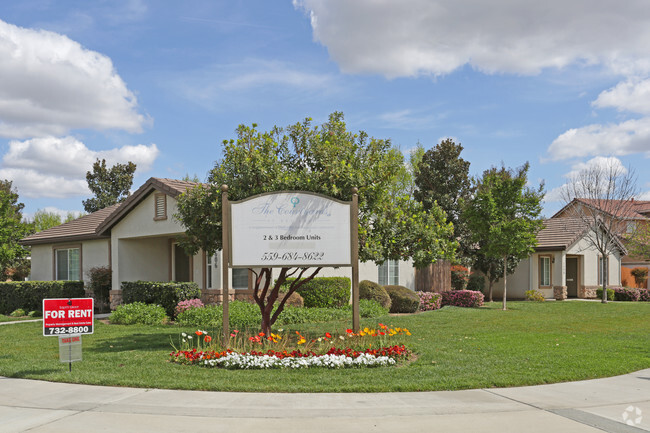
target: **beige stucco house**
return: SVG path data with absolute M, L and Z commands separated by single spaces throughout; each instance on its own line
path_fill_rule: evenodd
M 219 301 L 221 290 L 222 262 L 220 252 L 209 258 L 203 251 L 189 258 L 177 242 L 184 234 L 185 230 L 174 217 L 178 196 L 197 183 L 168 179 L 150 178 L 122 203 L 101 210 L 65 224 L 36 233 L 22 240 L 23 245 L 31 246 L 31 280 L 88 280 L 88 271 L 94 267 L 103 266 L 112 268 L 112 306 L 121 301 L 121 284 L 125 281 L 145 280 L 152 281 L 195 281 L 202 290 L 204 300 L 208 302 Z M 380 266 L 370 263 L 360 263 L 360 280 L 366 279 L 385 284 L 397 284 L 415 289 L 415 272 L 411 263 L 391 260 Z M 252 274 L 246 269 L 230 270 L 231 298 L 249 298 L 252 294 Z M 351 268 L 325 268 L 318 276 L 351 276 Z
M 600 270 L 603 258 L 587 239 L 587 232 L 593 228 L 587 227 L 579 218 L 548 218 L 544 223 L 544 227 L 538 234 L 538 244 L 534 253 L 520 262 L 514 273 L 507 277 L 507 295 L 509 299 L 524 299 L 526 290 L 535 289 L 543 293 L 546 298 L 554 298 L 554 289 L 561 291 L 565 289 L 569 298 L 595 298 L 597 288 L 602 286 L 603 279 L 608 287 L 621 286 L 621 259 L 626 253 L 624 246 L 613 236 L 617 247 L 614 252 L 605 258 L 607 265 L 605 274 Z M 493 285 L 494 297 L 503 297 L 503 281 L 501 280 Z M 596 230 L 605 230 L 601 226 Z

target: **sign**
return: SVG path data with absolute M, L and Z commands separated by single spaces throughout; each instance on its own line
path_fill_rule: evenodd
M 82 360 L 82 344 L 81 335 L 72 335 L 68 336 L 59 336 L 59 352 L 60 362 L 69 363 Z
M 231 241 L 231 267 L 266 267 L 351 266 L 351 203 L 339 201 L 322 195 L 304 192 L 280 192 L 260 195 L 243 200 L 230 203 Z
M 79 334 L 93 334 L 93 298 L 66 298 L 64 299 L 43 299 L 43 336 Z

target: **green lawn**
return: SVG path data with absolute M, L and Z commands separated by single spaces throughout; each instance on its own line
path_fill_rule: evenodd
M 30 317 L 28 316 L 14 317 L 0 314 L 0 323 L 3 322 L 19 321 L 40 319 L 40 317 Z
M 72 373 L 68 373 L 68 365 L 58 362 L 58 343 L 56 338 L 42 336 L 41 323 L 22 323 L 0 327 L 0 375 L 4 376 L 92 384 L 161 388 L 234 391 L 321 392 L 338 392 L 419 391 L 531 385 L 612 376 L 650 367 L 650 303 L 548 302 L 544 303 L 510 302 L 508 311 L 501 311 L 498 302 L 479 309 L 446 308 L 421 314 L 387 317 L 361 323 L 370 327 L 378 322 L 409 328 L 412 333 L 408 345 L 419 357 L 415 362 L 397 367 L 338 370 L 313 369 L 307 370 L 234 371 L 178 365 L 167 362 L 171 339 L 177 342 L 179 332 L 192 330 L 169 326 L 158 327 L 107 325 L 97 322 L 95 334 L 83 337 L 83 361 L 74 363 Z M 344 332 L 349 322 L 294 326 L 303 332 Z

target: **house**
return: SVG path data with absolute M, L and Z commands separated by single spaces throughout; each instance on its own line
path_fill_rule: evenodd
M 152 281 L 194 281 L 200 286 L 204 302 L 219 302 L 221 294 L 222 265 L 221 252 L 209 257 L 202 251 L 193 256 L 188 256 L 178 243 L 185 230 L 175 218 L 177 197 L 197 183 L 170 179 L 150 178 L 122 203 L 103 209 L 70 222 L 36 233 L 21 240 L 22 244 L 31 247 L 32 269 L 31 280 L 83 280 L 88 282 L 88 271 L 94 267 L 104 266 L 112 269 L 111 303 L 113 307 L 121 302 L 121 284 L 125 281 L 145 280 Z M 379 267 L 373 263 L 360 263 L 359 272 L 360 280 L 366 279 L 385 284 L 397 284 L 415 289 L 415 273 L 412 264 L 402 261 L 388 260 Z M 252 297 L 252 273 L 247 269 L 231 269 L 229 279 L 231 283 L 230 298 L 243 299 Z M 320 271 L 319 276 L 351 276 L 351 268 L 327 268 Z
M 642 200 L 600 200 L 576 198 L 557 212 L 552 218 L 561 218 L 572 217 L 578 212 L 586 213 L 593 212 L 606 218 L 615 218 L 616 222 L 611 225 L 621 241 L 625 245 L 628 238 L 639 228 L 650 223 L 650 201 Z M 622 259 L 622 273 L 621 284 L 627 286 L 636 286 L 635 281 L 631 273 L 632 269 L 641 267 L 650 270 L 650 263 L 647 259 L 626 255 Z M 642 286 L 647 288 L 647 282 Z
M 579 218 L 562 217 L 545 220 L 543 229 L 537 234 L 538 244 L 534 253 L 520 262 L 513 274 L 507 277 L 507 298 L 518 299 L 525 298 L 525 291 L 533 289 L 538 290 L 547 298 L 554 298 L 554 289 L 562 291 L 566 289 L 568 297 L 581 298 L 595 298 L 597 288 L 602 286 L 603 279 L 607 286 L 619 286 L 621 282 L 621 259 L 626 253 L 625 248 L 615 235 L 615 252 L 604 259 L 607 265 L 603 276 L 602 268 L 603 258 L 586 238 L 589 230 L 607 230 L 602 226 L 595 228 L 589 227 Z M 493 285 L 494 297 L 503 296 L 503 279 Z

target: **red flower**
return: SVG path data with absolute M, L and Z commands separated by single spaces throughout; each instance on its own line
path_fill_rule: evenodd
M 206 337 L 204 339 L 205 342 L 208 343 L 213 339 L 208 335 L 206 335 Z
M 326 338 L 332 338 L 332 335 L 328 332 L 326 332 L 325 335 Z

